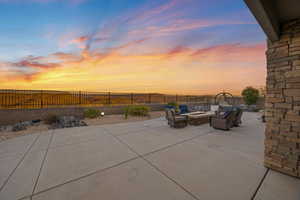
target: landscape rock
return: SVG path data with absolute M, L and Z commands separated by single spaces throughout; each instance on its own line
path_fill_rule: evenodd
M 3 131 L 10 132 L 13 130 L 13 126 L 12 125 L 9 125 L 5 126 L 0 126 L 0 132 L 5 132 Z
M 28 129 L 26 128 L 32 124 L 29 122 L 21 122 L 19 123 L 18 123 L 14 125 L 13 124 L 12 131 L 15 132 L 24 130 Z
M 83 121 L 80 120 L 80 118 L 73 116 L 60 116 L 62 117 L 58 117 L 58 121 L 50 126 L 49 129 L 54 129 L 65 128 L 78 127 L 83 126 L 87 126 L 87 124 Z
M 33 120 L 31 121 L 33 125 L 39 125 L 41 123 L 41 119 L 35 119 L 37 120 Z
M 13 125 L 10 125 L 0 126 L 0 132 L 15 132 L 25 130 L 27 129 L 27 127 L 35 125 L 37 125 L 40 123 L 35 123 L 32 121 L 23 121 L 25 122 L 20 122 Z

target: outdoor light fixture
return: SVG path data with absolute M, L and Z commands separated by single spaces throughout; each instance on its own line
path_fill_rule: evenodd
M 104 112 L 101 112 L 101 116 L 103 117 L 104 116 Z

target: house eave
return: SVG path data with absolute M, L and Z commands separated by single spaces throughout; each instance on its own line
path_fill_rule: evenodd
M 276 15 L 275 10 L 270 7 L 260 0 L 244 0 L 246 4 L 260 25 L 267 36 L 269 40 L 273 42 L 279 40 L 280 34 L 280 25 L 279 21 L 276 17 Z

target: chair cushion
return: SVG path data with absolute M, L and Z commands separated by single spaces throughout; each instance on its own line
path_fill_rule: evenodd
M 234 109 L 234 107 L 232 106 L 220 106 L 219 109 L 219 111 L 227 112 L 228 111 L 233 111 Z
M 180 114 L 184 114 L 189 112 L 188 107 L 187 105 L 179 105 L 180 113 Z
M 222 117 L 224 119 L 228 117 L 231 113 L 233 111 L 225 111 Z
M 167 105 L 166 104 L 165 109 L 175 109 L 175 107 L 170 105 Z

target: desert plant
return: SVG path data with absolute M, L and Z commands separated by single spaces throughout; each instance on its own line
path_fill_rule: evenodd
M 177 102 L 170 102 L 166 104 L 168 105 L 166 106 L 170 107 L 174 108 L 174 109 L 176 113 L 180 111 L 179 108 L 179 106 Z
M 59 118 L 57 115 L 53 114 L 49 114 L 49 116 L 48 114 L 44 120 L 44 123 L 50 125 L 58 122 Z
M 177 102 L 170 102 L 166 104 L 169 106 L 171 106 L 175 108 L 178 108 L 178 106 Z
M 248 87 L 247 87 L 242 91 L 242 95 L 246 104 L 249 105 L 257 104 L 256 103 L 259 97 L 259 90 L 250 86 Z
M 261 110 L 259 108 L 255 108 L 254 107 L 253 112 L 259 112 Z
M 124 115 L 126 119 L 127 119 L 129 115 L 132 116 L 149 116 L 149 114 L 150 108 L 147 106 L 137 105 L 133 105 L 131 106 L 127 106 L 124 110 Z
M 101 113 L 99 110 L 93 109 L 86 109 L 84 112 L 84 117 L 87 118 L 91 118 L 91 119 L 99 117 Z

